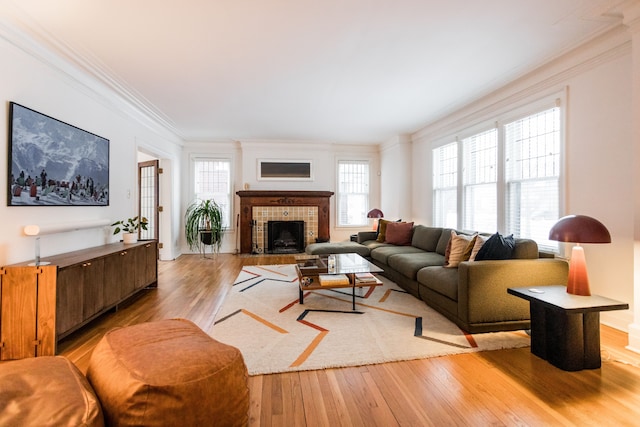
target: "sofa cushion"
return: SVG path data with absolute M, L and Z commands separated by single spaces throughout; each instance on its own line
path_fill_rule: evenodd
M 539 252 L 537 244 L 534 240 L 528 239 L 519 239 L 521 238 L 515 240 L 515 248 L 513 253 L 512 258 L 517 259 L 535 259 L 539 258 Z
M 376 240 L 368 240 L 366 241 L 361 242 L 362 245 L 367 247 L 370 251 L 379 247 L 393 246 L 385 243 L 381 243 Z
M 385 241 L 386 234 L 386 230 L 387 226 L 390 221 L 382 219 L 380 219 L 378 223 L 378 232 L 377 241 L 381 243 Z
M 399 223 L 388 223 L 386 230 L 385 243 L 403 246 L 411 245 L 413 230 L 414 222 L 403 222 Z
M 370 253 L 369 247 L 355 242 L 348 241 L 344 242 L 334 242 L 312 243 L 306 246 L 305 252 L 310 255 L 316 255 L 346 253 L 356 253 L 363 257 L 368 257 Z
M 425 252 L 420 249 L 410 246 L 383 245 L 378 247 L 371 250 L 371 258 L 375 260 L 388 265 L 388 257 L 392 255 L 400 254 L 415 253 L 420 253 Z
M 490 235 L 484 235 L 478 234 L 475 240 L 475 241 L 471 254 L 469 258 L 469 261 L 474 261 L 477 255 L 477 254 L 486 241 L 489 239 Z
M 458 269 L 446 268 L 439 266 L 430 266 L 420 269 L 417 273 L 416 279 L 419 283 L 438 293 L 447 297 L 454 301 L 458 301 Z
M 442 234 L 443 229 L 434 227 L 428 227 L 421 225 L 415 225 L 413 233 L 412 241 L 411 245 L 425 251 L 432 252 L 436 252 L 437 245 L 440 238 Z
M 452 229 L 448 228 L 444 228 L 438 241 L 436 248 L 436 252 L 444 256 L 446 254 L 446 250 L 451 236 L 451 233 Z
M 460 262 L 468 260 L 472 252 L 477 234 L 470 235 L 462 234 L 458 234 L 454 231 L 451 231 L 451 237 L 445 253 L 445 260 L 444 267 L 453 268 L 457 267 Z
M 442 266 L 444 262 L 444 257 L 441 255 L 434 252 L 424 252 L 422 251 L 417 253 L 408 253 L 392 255 L 388 257 L 388 265 L 395 270 L 412 280 L 416 280 L 417 274 L 418 271 L 426 266 Z
M 498 233 L 494 233 L 483 245 L 474 259 L 478 261 L 483 260 L 503 260 L 512 258 L 515 246 L 515 240 L 513 235 L 503 236 Z

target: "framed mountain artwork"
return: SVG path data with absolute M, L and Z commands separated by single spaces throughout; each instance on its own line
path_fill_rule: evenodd
M 25 107 L 11 101 L 9 117 L 9 139 L 7 205 L 12 206 L 109 206 L 109 140 Z

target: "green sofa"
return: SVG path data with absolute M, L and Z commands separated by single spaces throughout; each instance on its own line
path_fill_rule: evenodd
M 473 333 L 526 329 L 530 329 L 530 316 L 528 302 L 507 293 L 508 287 L 536 287 L 548 285 L 566 285 L 568 274 L 568 264 L 565 260 L 540 256 L 536 242 L 529 239 L 516 239 L 512 259 L 502 260 L 464 261 L 454 268 L 444 267 L 446 249 L 451 235 L 451 229 L 414 225 L 410 245 L 400 246 L 377 242 L 375 232 L 359 232 L 357 242 L 369 250 L 368 258 L 375 264 L 384 269 L 385 276 L 454 322 L 465 331 Z

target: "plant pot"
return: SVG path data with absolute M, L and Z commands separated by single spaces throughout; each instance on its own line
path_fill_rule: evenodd
M 207 245 L 211 245 L 213 240 L 213 235 L 211 231 L 200 231 L 200 239 L 203 244 Z
M 137 233 L 123 233 L 123 243 L 128 244 L 136 243 L 137 241 Z

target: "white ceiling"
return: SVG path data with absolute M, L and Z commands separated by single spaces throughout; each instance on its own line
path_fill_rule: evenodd
M 172 130 L 185 140 L 272 139 L 331 141 L 346 143 L 383 142 L 397 135 L 414 132 L 432 121 L 484 95 L 620 23 L 611 6 L 620 1 L 600 0 L 181 0 L 0 0 L 0 5 L 18 25 L 49 46 L 163 118 Z

